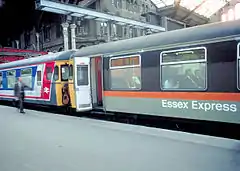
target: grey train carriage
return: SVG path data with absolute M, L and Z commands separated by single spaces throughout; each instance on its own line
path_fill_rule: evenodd
M 81 61 L 87 61 L 89 70 L 85 76 L 88 81 L 89 79 L 88 88 L 81 89 L 81 84 L 76 91 L 76 99 L 83 99 L 76 102 L 76 111 L 83 111 L 87 105 L 87 110 L 93 110 L 100 107 L 106 112 L 124 113 L 151 116 L 156 116 L 197 120 L 222 122 L 240 124 L 240 83 L 239 79 L 240 61 L 240 20 L 221 23 L 216 23 L 199 26 L 140 37 L 97 45 L 82 48 L 72 55 L 71 60 L 80 65 Z M 78 78 L 82 74 L 75 69 Z M 85 90 L 81 97 L 81 90 Z M 76 63 L 75 67 L 79 67 Z

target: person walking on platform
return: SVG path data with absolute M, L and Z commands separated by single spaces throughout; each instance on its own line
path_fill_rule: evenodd
M 18 96 L 19 98 L 18 92 L 19 94 L 18 87 L 18 79 L 16 79 L 14 87 L 14 95 L 15 99 L 13 100 L 13 104 L 17 109 L 18 111 L 19 109 L 19 101 L 17 100 L 19 100 Z
M 21 77 L 19 77 L 18 80 L 15 85 L 14 89 L 14 93 L 15 97 L 17 97 L 18 104 L 16 105 L 17 107 L 20 111 L 20 113 L 25 113 L 24 110 L 24 106 L 23 106 L 25 95 L 25 87 L 27 87 L 22 81 Z

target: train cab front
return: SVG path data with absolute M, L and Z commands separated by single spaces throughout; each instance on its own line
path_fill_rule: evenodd
M 64 107 L 69 107 L 71 106 L 71 102 L 69 88 L 69 80 L 70 70 L 68 60 L 64 61 L 56 61 L 54 69 L 54 77 L 53 79 L 55 84 L 57 101 L 57 106 Z

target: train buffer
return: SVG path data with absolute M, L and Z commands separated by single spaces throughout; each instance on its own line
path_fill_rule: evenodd
M 5 171 L 11 171 L 15 170 L 22 171 L 50 170 L 65 171 L 77 171 L 81 170 L 88 171 L 161 171 L 159 170 L 174 171 L 240 171 L 240 141 L 178 132 L 132 125 L 123 124 L 97 120 L 58 115 L 35 111 L 27 110 L 25 115 L 18 113 L 15 108 L 0 106 L 0 170 Z

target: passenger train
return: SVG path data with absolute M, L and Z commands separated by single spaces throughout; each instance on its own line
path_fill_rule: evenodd
M 62 106 L 64 105 L 62 88 L 68 81 L 69 75 L 68 71 L 69 65 L 68 67 L 69 58 L 74 51 L 69 51 L 65 52 L 62 52 L 51 54 L 41 56 L 13 62 L 2 64 L 0 66 L 0 100 L 10 100 L 14 99 L 14 86 L 16 82 L 18 77 L 21 77 L 23 82 L 27 87 L 25 94 L 25 101 L 28 103 L 32 103 L 42 105 Z
M 124 40 L 85 47 L 79 50 L 73 50 L 51 54 L 24 60 L 0 65 L 0 78 L 1 82 L 0 95 L 0 100 L 13 100 L 13 88 L 16 77 L 22 76 L 23 80 L 30 88 L 26 92 L 26 101 L 29 103 L 49 105 L 63 107 L 68 107 L 79 112 L 101 109 L 103 113 L 122 113 L 149 116 L 157 116 L 175 118 L 189 119 L 201 121 L 210 121 L 240 124 L 240 83 L 239 79 L 240 69 L 240 20 L 221 23 L 215 23 L 145 36 Z

